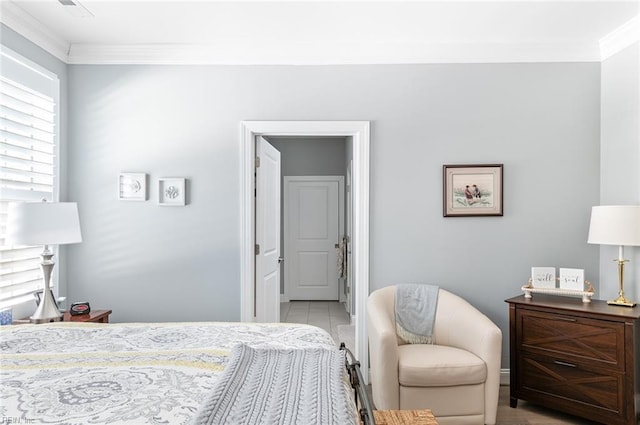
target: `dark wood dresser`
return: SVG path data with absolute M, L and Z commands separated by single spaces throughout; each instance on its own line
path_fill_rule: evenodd
M 639 356 L 639 328 L 640 308 L 609 306 L 606 301 L 594 300 L 590 303 L 583 303 L 581 299 L 550 295 L 534 294 L 533 298 L 527 300 L 524 295 L 506 300 L 509 305 L 510 337 L 510 406 L 515 409 L 518 399 L 530 401 L 554 409 L 609 425 L 620 424 L 636 425 L 638 408 L 635 404 L 635 398 L 640 394 L 637 375 L 640 371 Z

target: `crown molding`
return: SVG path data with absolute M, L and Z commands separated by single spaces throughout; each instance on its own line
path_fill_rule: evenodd
M 605 60 L 640 40 L 640 17 L 637 16 L 632 19 L 620 27 L 608 34 L 599 41 L 601 56 L 601 61 Z
M 68 64 L 68 52 L 70 47 L 70 43 L 51 31 L 40 22 L 27 13 L 21 8 L 10 1 L 0 1 L 0 22 L 18 33 L 46 51 L 62 61 Z
M 204 64 L 227 65 L 311 65 L 445 63 L 519 63 L 542 62 L 599 62 L 600 54 L 597 44 L 577 43 L 397 43 L 343 43 L 317 46 L 299 44 L 217 46 L 203 45 L 109 45 L 72 44 L 68 56 L 68 63 L 73 64 Z
M 640 39 L 640 18 L 636 17 L 595 43 L 435 43 L 401 42 L 360 42 L 305 45 L 293 41 L 287 44 L 277 43 L 237 43 L 233 45 L 177 44 L 125 45 L 71 44 L 45 26 L 11 1 L 0 1 L 0 21 L 54 56 L 68 64 L 188 64 L 237 65 L 305 65 L 447 63 L 524 63 L 547 62 L 600 62 L 632 44 Z

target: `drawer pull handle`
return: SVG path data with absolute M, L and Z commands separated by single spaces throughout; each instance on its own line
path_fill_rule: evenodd
M 575 322 L 578 320 L 576 319 L 565 317 L 559 317 L 561 316 L 557 317 L 557 320 L 565 321 L 570 322 Z
M 572 367 L 574 368 L 577 367 L 575 364 L 567 363 L 568 362 L 559 361 L 555 360 L 554 363 L 561 366 Z

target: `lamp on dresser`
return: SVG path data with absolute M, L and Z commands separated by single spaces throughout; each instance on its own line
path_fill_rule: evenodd
M 58 309 L 50 289 L 51 274 L 55 264 L 52 258 L 54 254 L 48 245 L 55 245 L 77 243 L 82 241 L 79 220 L 77 204 L 66 202 L 29 202 L 13 203 L 9 205 L 7 231 L 7 239 L 14 245 L 43 245 L 44 249 L 41 255 L 41 265 L 44 281 L 44 288 L 41 299 L 35 312 L 30 318 L 31 323 L 43 323 L 60 321 L 63 315 Z
M 596 206 L 592 207 L 588 243 L 595 244 L 618 245 L 618 257 L 615 261 L 618 263 L 619 293 L 616 299 L 608 301 L 608 304 L 633 307 L 636 303 L 626 298 L 624 294 L 623 277 L 624 279 L 624 263 L 628 261 L 624 259 L 624 246 L 640 246 L 640 205 L 620 205 L 616 206 Z

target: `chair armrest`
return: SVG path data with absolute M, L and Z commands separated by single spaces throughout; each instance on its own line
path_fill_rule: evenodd
M 373 399 L 376 409 L 385 410 L 396 410 L 400 408 L 399 398 L 398 361 L 397 338 L 393 319 L 389 314 L 383 294 L 373 292 L 368 299 L 367 318 L 371 375 L 371 380 Z

